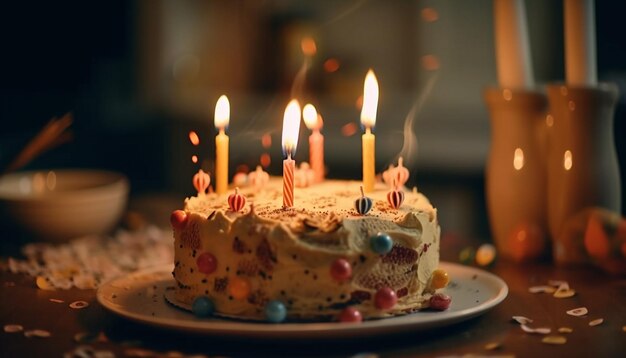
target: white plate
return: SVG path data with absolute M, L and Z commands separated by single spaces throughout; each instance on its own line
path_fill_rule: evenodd
M 222 336 L 269 338 L 337 338 L 342 337 L 376 335 L 436 328 L 460 322 L 482 314 L 500 303 L 508 295 L 508 287 L 502 279 L 488 272 L 471 267 L 442 262 L 439 266 L 447 271 L 452 279 L 451 284 L 442 291 L 452 297 L 452 304 L 447 311 L 422 311 L 403 316 L 367 321 L 357 324 L 329 322 L 323 323 L 291 323 L 273 324 L 213 318 L 207 319 L 199 319 L 189 312 L 171 305 L 164 298 L 166 288 L 175 285 L 171 274 L 172 264 L 143 270 L 110 281 L 102 285 L 97 292 L 97 299 L 107 309 L 121 316 L 134 321 L 170 329 Z

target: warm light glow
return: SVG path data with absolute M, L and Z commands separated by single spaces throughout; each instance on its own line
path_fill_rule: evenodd
M 308 129 L 312 130 L 314 129 L 318 129 L 318 116 L 317 112 L 315 108 L 312 104 L 306 104 L 303 109 L 303 118 L 306 125 Z
M 364 83 L 364 87 L 363 104 L 361 114 L 361 122 L 363 126 L 367 128 L 371 128 L 375 126 L 376 121 L 377 109 L 379 94 L 379 88 L 377 80 L 373 70 L 370 69 L 367 74 Z
M 358 129 L 356 124 L 352 122 L 346 124 L 341 127 L 341 132 L 343 136 L 348 137 L 355 135 Z
M 191 160 L 193 163 L 197 163 L 198 161 L 198 157 L 196 155 L 192 155 Z
M 548 127 L 552 127 L 554 123 L 554 119 L 552 115 L 548 114 L 546 117 L 546 124 Z
M 323 66 L 325 71 L 329 73 L 331 73 L 335 72 L 340 69 L 340 64 L 338 60 L 334 58 L 330 58 L 325 61 Z
M 215 109 L 214 124 L 217 129 L 222 130 L 229 125 L 230 113 L 230 106 L 228 98 L 223 94 L 218 100 Z
M 438 18 L 438 11 L 433 8 L 427 7 L 423 9 L 422 8 L 421 15 L 425 22 L 433 22 L 437 20 Z
M 299 102 L 294 99 L 289 102 L 284 113 L 282 137 L 282 143 L 283 153 L 286 157 L 295 155 L 298 139 L 300 125 L 301 113 Z
M 263 153 L 260 157 L 260 165 L 261 163 L 262 167 L 267 168 L 271 163 L 271 158 L 269 154 L 267 153 Z
M 573 164 L 573 160 L 572 153 L 570 150 L 566 150 L 564 153 L 563 165 L 565 169 L 565 170 L 569 171 L 572 168 Z
M 272 139 L 271 135 L 266 133 L 266 134 L 263 135 L 261 139 L 262 147 L 268 149 L 266 148 L 270 148 L 272 144 Z
M 196 146 L 199 145 L 200 141 L 198 134 L 194 131 L 190 131 L 189 134 L 189 139 L 192 144 L 192 145 Z
M 524 153 L 522 149 L 520 148 L 516 148 L 514 152 L 514 154 L 513 165 L 516 170 L 520 170 L 523 168 L 524 164 Z
M 438 58 L 434 55 L 431 54 L 422 56 L 422 65 L 425 70 L 432 71 L 439 69 L 440 66 Z
M 49 171 L 46 178 L 46 185 L 48 189 L 48 190 L 52 191 L 56 188 L 57 178 L 56 173 L 53 171 Z
M 309 56 L 313 56 L 316 54 L 317 50 L 316 44 L 313 38 L 309 37 L 306 37 L 301 40 L 301 48 L 304 55 Z

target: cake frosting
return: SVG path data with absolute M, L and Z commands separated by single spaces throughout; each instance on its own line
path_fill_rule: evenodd
M 282 180 L 273 177 L 262 189 L 241 188 L 240 192 L 247 200 L 247 204 L 239 213 L 229 209 L 227 195 L 203 194 L 185 199 L 184 213 L 179 214 L 179 224 L 174 224 L 175 266 L 173 273 L 176 283 L 174 298 L 183 305 L 191 305 L 196 298 L 206 296 L 213 301 L 217 315 L 260 320 L 265 318 L 264 308 L 269 301 L 280 301 L 285 305 L 288 319 L 334 319 L 347 307 L 357 309 L 365 319 L 403 314 L 427 307 L 435 288 L 431 283 L 432 273 L 438 267 L 440 230 L 436 211 L 427 198 L 416 190 L 405 190 L 403 204 L 394 210 L 387 200 L 388 186 L 378 182 L 374 192 L 366 194 L 374 203 L 368 215 L 360 215 L 355 208 L 355 199 L 359 198 L 361 182 L 330 180 L 305 188 L 296 188 L 293 208 L 282 208 Z M 371 248 L 370 238 L 384 232 L 393 242 L 392 250 L 382 255 Z M 380 289 L 393 290 L 397 298 L 392 307 L 381 308 L 374 298 Z M 348 277 L 339 278 L 331 272 L 331 267 L 339 260 L 349 267 Z

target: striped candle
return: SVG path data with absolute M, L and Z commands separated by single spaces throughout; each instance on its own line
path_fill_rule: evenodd
M 289 154 L 288 158 L 283 161 L 283 207 L 288 208 L 293 207 L 294 203 L 294 180 L 295 162 Z

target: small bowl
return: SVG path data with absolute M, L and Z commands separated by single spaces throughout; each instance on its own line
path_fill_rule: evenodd
M 103 234 L 112 230 L 119 221 L 126 207 L 130 183 L 124 175 L 112 172 L 93 170 L 50 170 L 14 173 L 0 177 L 0 204 L 4 210 L 4 219 L 45 241 L 62 242 L 81 236 L 92 234 Z

